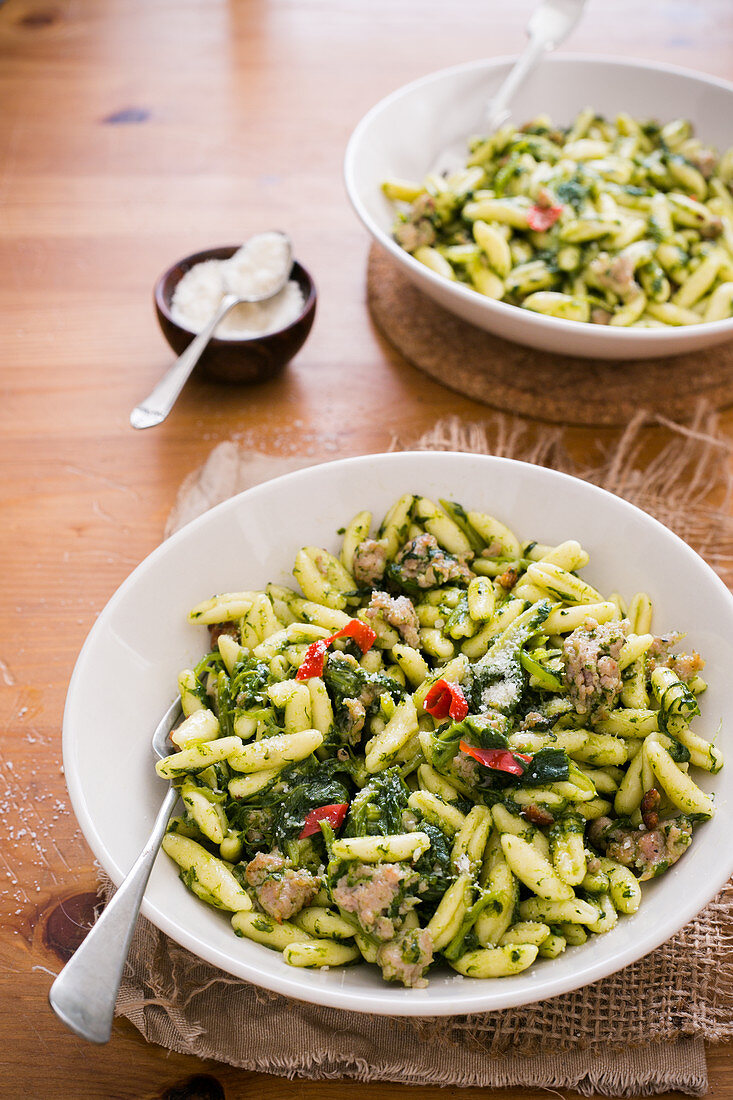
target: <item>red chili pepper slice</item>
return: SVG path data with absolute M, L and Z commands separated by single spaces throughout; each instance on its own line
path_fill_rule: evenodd
M 322 676 L 328 649 L 335 639 L 341 637 L 349 637 L 355 641 L 363 653 L 368 652 L 377 637 L 374 630 L 357 619 L 352 619 L 340 630 L 328 638 L 318 640 L 311 644 L 306 651 L 304 659 L 296 674 L 296 680 L 303 680 Z
M 341 825 L 349 808 L 349 802 L 339 804 L 331 804 L 315 808 L 308 813 L 305 819 L 304 826 L 299 835 L 300 840 L 320 832 L 320 822 L 325 821 L 335 830 Z
M 469 707 L 461 687 L 457 684 L 448 682 L 441 678 L 430 688 L 426 696 L 424 705 L 427 712 L 437 719 L 443 719 L 449 716 L 456 721 L 461 721 L 469 713 Z
M 306 651 L 304 659 L 296 674 L 296 680 L 304 680 L 323 675 L 324 664 L 328 648 L 330 644 L 330 639 L 319 639 L 310 645 Z
M 520 753 L 514 753 L 504 749 L 485 749 L 473 746 L 461 740 L 459 746 L 460 750 L 475 759 L 480 763 L 492 769 L 519 776 L 523 775 L 525 770 L 519 762 L 519 759 L 529 764 L 532 759 L 531 755 Z
M 374 630 L 360 620 L 356 619 L 352 619 L 346 626 L 331 636 L 330 642 L 339 637 L 348 637 L 355 641 L 364 655 L 373 645 L 377 636 Z
M 541 206 L 536 204 L 531 206 L 527 214 L 528 226 L 535 231 L 544 231 L 550 228 L 558 219 L 561 215 L 564 208 L 562 205 L 550 206 Z

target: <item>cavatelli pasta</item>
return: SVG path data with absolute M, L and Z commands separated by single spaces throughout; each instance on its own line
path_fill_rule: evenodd
M 696 779 L 723 766 L 722 752 L 690 727 L 698 719 L 702 657 L 673 651 L 680 634 L 654 635 L 651 600 L 645 593 L 605 595 L 578 572 L 589 564 L 588 553 L 572 538 L 556 546 L 524 541 L 490 513 L 410 493 L 399 498 L 372 536 L 373 514 L 362 510 L 344 527 L 342 547 L 303 547 L 292 570 L 304 593 L 281 586 L 215 595 L 193 608 L 188 619 L 210 627 L 211 650 L 178 678 L 185 717 L 171 738 L 175 749 L 156 769 L 179 788 L 184 811 L 171 821 L 163 849 L 178 864 L 183 882 L 204 902 L 231 912 L 234 932 L 281 953 L 287 964 L 300 967 L 332 967 L 363 961 L 379 967 L 385 979 L 417 987 L 441 960 L 466 977 L 495 978 L 515 974 L 609 932 L 644 902 L 640 882 L 663 873 L 691 844 L 694 825 L 714 814 L 714 801 Z M 500 266 L 506 266 L 506 231 L 526 215 L 527 204 L 479 197 L 484 217 L 498 209 L 504 220 L 476 222 L 475 239 Z M 580 165 L 583 141 L 594 142 L 592 121 L 572 141 Z M 670 212 L 656 201 L 652 214 L 662 222 Z
M 544 115 L 519 128 L 507 124 L 488 137 L 470 140 L 466 165 L 448 176 L 429 175 L 421 182 L 385 180 L 382 191 L 399 209 L 392 234 L 399 245 L 437 273 L 489 297 L 560 319 L 625 327 L 653 327 L 697 324 L 733 316 L 732 268 L 733 210 L 728 185 L 730 151 L 722 157 L 694 136 L 690 124 L 680 119 L 663 126 L 652 120 L 634 120 L 631 132 L 628 114 L 607 120 L 588 107 L 568 127 L 556 126 Z M 685 139 L 669 144 L 669 134 L 685 132 Z

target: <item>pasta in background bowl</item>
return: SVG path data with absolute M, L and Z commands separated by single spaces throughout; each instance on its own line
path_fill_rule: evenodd
M 152 767 L 149 734 L 169 703 L 181 668 L 193 667 L 210 647 L 185 614 L 204 594 L 263 588 L 268 582 L 293 588 L 292 563 L 305 544 L 338 553 L 342 538 L 337 532 L 358 506 L 381 518 L 399 495 L 420 489 L 429 500 L 458 501 L 499 518 L 515 530 L 553 547 L 576 538 L 590 555 L 591 569 L 584 572 L 601 593 L 648 591 L 654 610 L 654 633 L 678 627 L 689 632 L 683 648 L 701 652 L 707 660 L 701 736 L 713 734 L 722 722 L 719 744 L 724 751 L 733 707 L 726 695 L 727 673 L 733 659 L 733 599 L 713 572 L 679 539 L 644 513 L 597 488 L 564 475 L 510 460 L 450 453 L 406 453 L 350 459 L 302 471 L 252 489 L 212 510 L 161 545 L 126 581 L 101 614 L 82 651 L 70 686 L 64 721 L 64 764 L 74 809 L 94 853 L 115 881 L 119 883 L 145 840 L 164 790 Z M 733 864 L 726 841 L 731 827 L 730 793 L 733 783 L 727 768 L 712 776 L 694 768 L 694 778 L 705 792 L 715 791 L 715 817 L 696 828 L 693 846 L 662 877 L 644 884 L 642 905 L 608 932 L 553 958 L 538 958 L 532 969 L 506 977 L 469 980 L 445 967 L 431 972 L 427 989 L 385 985 L 377 968 L 357 966 L 316 970 L 294 968 L 262 944 L 234 937 L 227 914 L 204 905 L 180 885 L 175 864 L 163 854 L 157 861 L 143 907 L 144 914 L 177 941 L 222 969 L 287 995 L 337 1007 L 399 1015 L 439 1015 L 502 1008 L 556 995 L 611 973 L 656 947 L 696 914 L 726 880 Z M 554 570 L 543 565 L 531 574 L 544 585 Z
M 678 354 L 721 342 L 733 336 L 728 271 L 733 263 L 732 201 L 724 181 L 709 184 L 687 156 L 695 147 L 675 119 L 689 119 L 696 140 L 724 154 L 732 142 L 725 120 L 733 107 L 733 85 L 659 65 L 603 59 L 554 57 L 542 62 L 516 96 L 510 123 L 492 138 L 478 144 L 482 107 L 508 67 L 507 61 L 477 62 L 438 72 L 397 91 L 376 105 L 354 130 L 345 157 L 346 188 L 357 212 L 375 239 L 389 251 L 408 278 L 443 306 L 480 327 L 522 344 L 566 354 L 615 359 Z M 652 227 L 640 225 L 651 215 L 651 194 L 633 195 L 624 190 L 631 158 L 636 119 L 670 124 L 663 139 L 652 131 L 638 136 L 652 160 L 634 174 L 647 192 L 657 178 L 664 191 L 679 188 L 679 203 L 695 208 L 674 211 L 676 232 L 691 229 L 694 213 L 705 222 L 701 242 L 689 244 L 693 267 L 684 267 L 671 252 L 672 231 L 664 198 L 656 202 Z M 460 137 L 465 139 L 468 170 L 453 182 L 468 189 L 466 201 L 459 198 L 454 218 L 446 206 L 451 195 L 439 178 L 428 176 L 440 150 Z M 719 291 L 698 316 L 689 306 L 698 304 L 697 282 Z M 424 199 L 437 204 L 435 227 L 423 241 L 420 231 L 432 226 L 420 213 Z M 537 119 L 540 128 L 518 144 L 510 131 Z M 630 264 L 641 269 L 638 284 L 619 282 Z M 422 186 L 427 176 L 433 196 L 416 196 L 408 180 Z M 588 102 L 608 123 L 594 123 L 585 107 Z M 696 200 L 703 195 L 721 210 L 715 213 Z M 541 188 L 545 150 L 550 183 Z M 395 225 L 395 205 L 409 221 Z M 682 284 L 701 257 L 704 266 Z M 659 242 L 666 269 L 657 270 Z M 556 202 L 558 183 L 566 198 Z M 552 127 L 568 130 L 564 140 Z M 580 172 L 567 172 L 575 159 Z M 535 207 L 527 184 L 537 192 Z

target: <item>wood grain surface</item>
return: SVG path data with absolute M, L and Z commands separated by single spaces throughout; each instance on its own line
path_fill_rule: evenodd
M 159 540 L 179 483 L 221 439 L 237 438 L 272 454 L 335 457 L 342 451 L 385 449 L 394 434 L 413 439 L 445 413 L 479 419 L 485 411 L 419 374 L 381 341 L 369 322 L 364 299 L 368 241 L 346 200 L 340 174 L 345 143 L 358 118 L 383 94 L 433 69 L 477 57 L 517 51 L 533 1 L 357 0 L 7 0 L 0 8 L 0 223 L 2 584 L 0 591 L 0 1036 L 1 1096 L 10 1100 L 341 1098 L 352 1086 L 345 1082 L 294 1082 L 205 1064 L 146 1045 L 130 1025 L 119 1021 L 107 1048 L 88 1047 L 61 1027 L 45 1004 L 52 977 L 83 936 L 94 901 L 95 866 L 71 811 L 63 777 L 60 730 L 66 686 L 84 636 L 117 586 Z M 251 388 L 227 387 L 194 377 L 166 424 L 138 434 L 128 427 L 129 410 L 151 387 L 171 359 L 152 314 L 151 289 L 159 272 L 181 255 L 274 226 L 287 228 L 319 287 L 318 315 L 311 338 L 282 378 Z M 593 3 L 570 48 L 663 60 L 733 78 L 733 11 L 728 0 L 619 0 Z M 418 1089 L 376 1083 L 357 1087 L 364 1098 L 479 1097 L 481 1089 Z M 709 1051 L 713 1096 L 733 1096 L 729 1047 Z M 577 428 L 569 437 L 572 448 L 590 456 L 600 431 Z M 507 1100 L 534 1100 L 545 1091 L 507 1090 Z

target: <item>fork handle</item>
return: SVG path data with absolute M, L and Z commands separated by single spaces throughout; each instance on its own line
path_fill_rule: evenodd
M 178 791 L 171 786 L 156 818 L 151 835 L 126 878 L 81 945 L 53 983 L 49 993 L 49 1003 L 56 1014 L 76 1035 L 95 1043 L 106 1043 L 110 1038 L 116 1000 L 136 921 L 145 889 L 171 814 L 178 798 Z
M 545 52 L 554 48 L 554 44 L 544 36 L 537 34 L 530 34 L 527 44 L 496 94 L 488 105 L 487 120 L 484 125 L 487 133 L 491 133 L 502 125 L 509 116 L 508 106 L 514 97 L 518 89 L 533 69 L 539 59 Z

